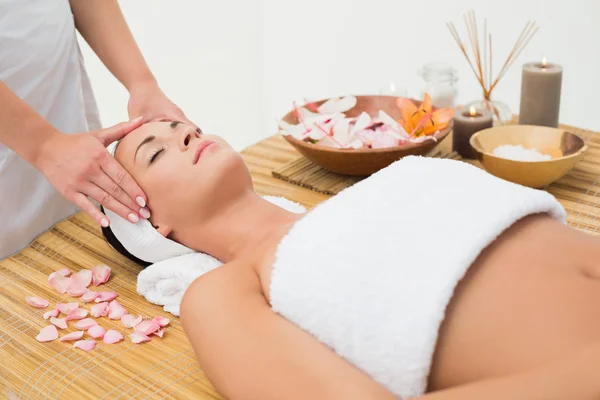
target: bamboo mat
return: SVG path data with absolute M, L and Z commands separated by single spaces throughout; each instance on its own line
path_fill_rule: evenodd
M 163 312 L 161 307 L 152 305 L 136 293 L 136 277 L 141 268 L 113 251 L 101 236 L 100 231 L 86 215 L 80 213 L 58 224 L 17 255 L 0 262 L 0 389 L 0 399 L 221 399 L 205 377 L 177 318 Z M 47 275 L 64 267 L 76 271 L 92 267 L 100 263 L 109 264 L 113 273 L 105 289 L 119 292 L 119 301 L 132 313 L 152 317 L 158 315 L 170 317 L 171 322 L 163 338 L 157 338 L 146 344 L 134 345 L 127 340 L 115 345 L 100 344 L 90 353 L 72 349 L 72 345 L 60 342 L 40 343 L 34 339 L 40 328 L 46 325 L 41 316 L 45 310 L 33 309 L 25 303 L 25 295 L 39 295 L 48 299 L 52 304 L 67 299 L 53 292 L 47 284 Z M 294 185 L 273 177 L 271 172 L 298 158 L 299 154 L 278 134 L 244 150 L 242 154 L 251 172 L 256 192 L 262 195 L 284 196 L 311 208 L 329 197 L 324 194 Z M 594 139 L 590 153 L 595 155 L 585 160 L 570 177 L 563 179 L 550 189 L 570 211 L 572 221 L 591 221 L 600 216 L 586 207 L 597 203 L 599 196 L 595 186 L 589 184 L 600 172 L 600 141 Z M 104 317 L 98 322 L 106 328 L 120 326 Z
M 555 196 L 563 205 L 568 213 L 568 223 L 575 228 L 594 234 L 600 234 L 600 180 L 600 133 L 586 130 L 566 125 L 560 125 L 563 129 L 579 135 L 585 139 L 589 146 L 589 150 L 583 160 L 566 176 L 551 185 L 545 189 Z M 326 170 L 304 157 L 300 156 L 272 171 L 273 177 L 309 190 L 331 196 L 365 178 L 340 175 Z M 451 151 L 451 134 L 427 156 L 440 157 L 460 160 L 462 158 L 456 153 Z M 473 164 L 481 167 L 478 161 L 467 161 Z

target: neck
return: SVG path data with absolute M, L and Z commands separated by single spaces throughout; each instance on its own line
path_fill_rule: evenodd
M 201 231 L 194 235 L 193 247 L 201 250 L 226 263 L 251 255 L 258 247 L 266 245 L 274 241 L 278 242 L 290 228 L 302 215 L 290 212 L 262 198 L 252 191 L 248 191 L 228 205 L 203 227 Z

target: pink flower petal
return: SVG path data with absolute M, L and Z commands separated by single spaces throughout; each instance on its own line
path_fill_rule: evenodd
M 47 342 L 52 341 L 58 338 L 58 332 L 55 326 L 53 325 L 49 325 L 40 330 L 40 333 L 36 336 L 36 340 L 40 342 Z
M 160 316 L 156 316 L 152 321 L 161 327 L 164 327 L 168 325 L 171 319 Z
M 88 315 L 88 311 L 84 309 L 80 308 L 77 308 L 68 313 L 65 319 L 66 321 L 73 320 L 80 320 L 84 318 Z
M 85 303 L 91 302 L 92 301 L 98 297 L 99 293 L 86 289 L 86 291 L 81 297 L 81 301 L 83 301 Z
M 128 314 L 127 310 L 116 300 L 114 300 L 109 303 L 108 312 L 108 318 L 111 319 L 116 320 L 120 320 L 122 316 Z
M 91 351 L 95 346 L 96 342 L 93 340 L 79 340 L 74 343 L 74 347 L 86 351 Z
M 56 273 L 65 277 L 67 277 L 71 275 L 72 273 L 68 268 L 64 268 L 66 269 L 63 269 L 56 271 Z
M 121 317 L 121 321 L 124 326 L 128 328 L 132 328 L 142 322 L 142 317 L 141 315 L 137 317 L 136 317 L 131 314 L 127 314 Z
M 34 296 L 27 296 L 26 298 L 26 302 L 30 305 L 37 308 L 47 308 L 49 304 L 50 303 L 46 300 L 42 298 Z
M 147 336 L 155 332 L 160 329 L 160 326 L 152 320 L 144 320 L 134 328 L 134 332 L 140 333 Z
M 98 292 L 99 294 L 95 301 L 97 303 L 105 301 L 111 301 L 118 297 L 118 294 L 115 292 Z
M 67 314 L 73 310 L 78 308 L 79 307 L 79 303 L 75 302 L 72 302 L 68 303 L 57 303 L 56 308 L 60 313 Z
M 61 275 L 56 272 L 54 272 L 49 275 L 48 282 L 50 286 L 58 292 L 62 294 L 66 293 L 67 289 L 69 286 L 70 282 L 70 278 L 65 277 Z
M 111 329 L 111 330 L 106 331 L 106 332 L 103 339 L 105 344 L 113 344 L 123 340 L 123 336 L 120 332 Z
M 137 344 L 150 341 L 152 339 L 147 336 L 140 333 L 133 333 L 129 335 L 129 337 L 132 342 Z
M 87 318 L 80 320 L 74 324 L 75 328 L 83 330 L 87 330 L 93 326 L 98 325 L 96 321 L 91 318 Z
M 47 312 L 43 314 L 43 318 L 46 320 L 50 318 L 51 317 L 56 317 L 59 315 L 59 311 L 58 309 L 54 309 L 54 310 L 47 311 Z
M 55 326 L 61 329 L 67 329 L 68 327 L 67 323 L 65 318 L 60 318 L 51 317 L 49 322 Z
M 159 330 L 153 333 L 153 335 L 154 335 L 158 336 L 162 338 L 164 334 L 165 329 L 159 329 Z
M 88 335 L 95 339 L 99 338 L 103 338 L 106 332 L 104 328 L 98 325 L 97 325 L 90 327 L 87 331 Z
M 87 288 L 76 281 L 71 281 L 71 282 L 67 289 L 67 292 L 70 296 L 75 297 L 79 297 L 86 293 L 87 289 Z
M 73 332 L 63 336 L 64 337 L 60 338 L 60 341 L 71 341 L 80 339 L 83 336 L 84 332 L 85 331 L 75 331 Z
M 109 303 L 105 302 L 102 302 L 91 307 L 90 310 L 90 315 L 93 317 L 103 317 L 107 315 L 108 313 Z
M 98 286 L 108 281 L 109 278 L 111 274 L 111 268 L 104 264 L 102 264 L 95 266 L 92 270 L 92 283 L 94 286 Z
M 92 280 L 92 271 L 90 270 L 81 270 L 71 276 L 70 278 L 72 282 L 77 282 L 78 286 L 82 286 L 86 288 L 89 286 Z

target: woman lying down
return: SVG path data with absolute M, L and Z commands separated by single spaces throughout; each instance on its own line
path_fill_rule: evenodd
M 181 321 L 204 371 L 224 397 L 235 399 L 586 399 L 600 399 L 600 240 L 565 226 L 565 211 L 550 194 L 505 182 L 467 164 L 450 160 L 409 157 L 397 162 L 303 214 L 293 214 L 261 198 L 253 190 L 250 174 L 240 155 L 218 137 L 200 134 L 184 124 L 162 122 L 146 124 L 122 139 L 114 155 L 148 194 L 152 225 L 160 234 L 188 247 L 221 259 L 225 264 L 198 278 L 188 289 L 181 304 Z

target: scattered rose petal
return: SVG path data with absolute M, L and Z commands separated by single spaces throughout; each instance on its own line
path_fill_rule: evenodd
M 152 320 L 145 320 L 135 326 L 134 331 L 138 333 L 140 333 L 147 336 L 155 332 L 160 329 L 160 326 Z
M 54 310 L 47 311 L 47 312 L 43 314 L 43 318 L 46 320 L 50 318 L 51 317 L 56 317 L 59 315 L 59 311 L 58 309 L 54 309 Z
M 67 277 L 71 275 L 72 273 L 68 268 L 64 268 L 66 269 L 63 269 L 56 271 L 56 273 L 65 277 Z
M 111 274 L 111 268 L 104 264 L 96 265 L 92 270 L 92 282 L 93 286 L 98 286 L 108 281 Z
M 108 302 L 113 300 L 118 297 L 118 294 L 115 292 L 98 292 L 98 296 L 95 300 L 96 303 L 106 301 Z
M 151 321 L 157 324 L 161 327 L 164 327 L 168 325 L 170 321 L 170 319 L 162 316 L 157 316 Z
M 56 308 L 60 313 L 67 314 L 73 310 L 78 308 L 79 307 L 79 303 L 75 302 L 72 302 L 68 303 L 57 303 Z
M 79 283 L 79 282 L 72 280 L 69 285 L 67 289 L 67 293 L 71 296 L 74 297 L 79 297 L 83 295 L 88 289 L 84 286 Z
M 78 286 L 82 286 L 86 288 L 89 286 L 92 281 L 92 271 L 90 270 L 81 270 L 74 274 L 70 277 L 72 283 L 75 282 Z
M 121 317 L 121 321 L 124 326 L 128 328 L 132 328 L 142 322 L 142 317 L 141 315 L 137 317 L 136 317 L 131 314 L 127 314 Z
M 62 294 L 66 293 L 70 283 L 70 278 L 68 278 L 57 273 L 58 272 L 54 272 L 49 275 L 48 282 L 51 287 L 57 291 Z
M 40 342 L 47 342 L 52 341 L 58 338 L 58 332 L 55 326 L 53 325 L 49 325 L 40 330 L 40 333 L 36 336 L 36 340 Z
M 147 336 L 137 332 L 129 335 L 129 337 L 133 343 L 137 344 L 150 341 L 152 339 Z
M 103 339 L 105 344 L 113 344 L 123 340 L 123 336 L 120 332 L 111 329 L 111 330 L 106 331 L 106 332 Z
M 76 331 L 74 332 L 73 332 L 63 336 L 64 337 L 60 338 L 60 341 L 71 341 L 80 339 L 83 336 L 84 332 L 85 331 Z
M 90 315 L 93 317 L 103 317 L 107 315 L 108 313 L 109 303 L 105 302 L 102 302 L 91 307 L 90 310 Z
M 91 318 L 87 318 L 80 320 L 74 324 L 75 328 L 83 330 L 87 330 L 93 326 L 98 325 L 96 321 Z
M 86 289 L 86 291 L 81 297 L 81 301 L 83 301 L 85 303 L 91 302 L 92 301 L 98 297 L 99 293 Z
M 74 347 L 86 351 L 91 351 L 95 346 L 96 342 L 93 340 L 79 340 L 74 343 Z
M 153 336 L 154 335 L 158 336 L 162 338 L 164 334 L 165 329 L 160 329 L 155 332 L 153 332 Z
M 49 304 L 50 303 L 46 300 L 42 298 L 34 296 L 27 296 L 26 298 L 26 302 L 30 305 L 37 308 L 47 308 Z
M 108 318 L 111 319 L 116 320 L 120 320 L 122 316 L 128 314 L 127 310 L 116 300 L 114 300 L 109 303 L 108 312 Z
M 59 318 L 51 317 L 49 322 L 55 326 L 61 329 L 67 329 L 68 327 L 67 323 L 65 318 Z
M 66 317 L 66 321 L 73 320 L 80 320 L 84 318 L 88 315 L 88 311 L 84 309 L 80 308 L 77 308 L 68 313 Z
M 87 331 L 88 335 L 95 339 L 99 338 L 103 338 L 106 332 L 104 328 L 98 325 L 97 325 L 90 327 Z

